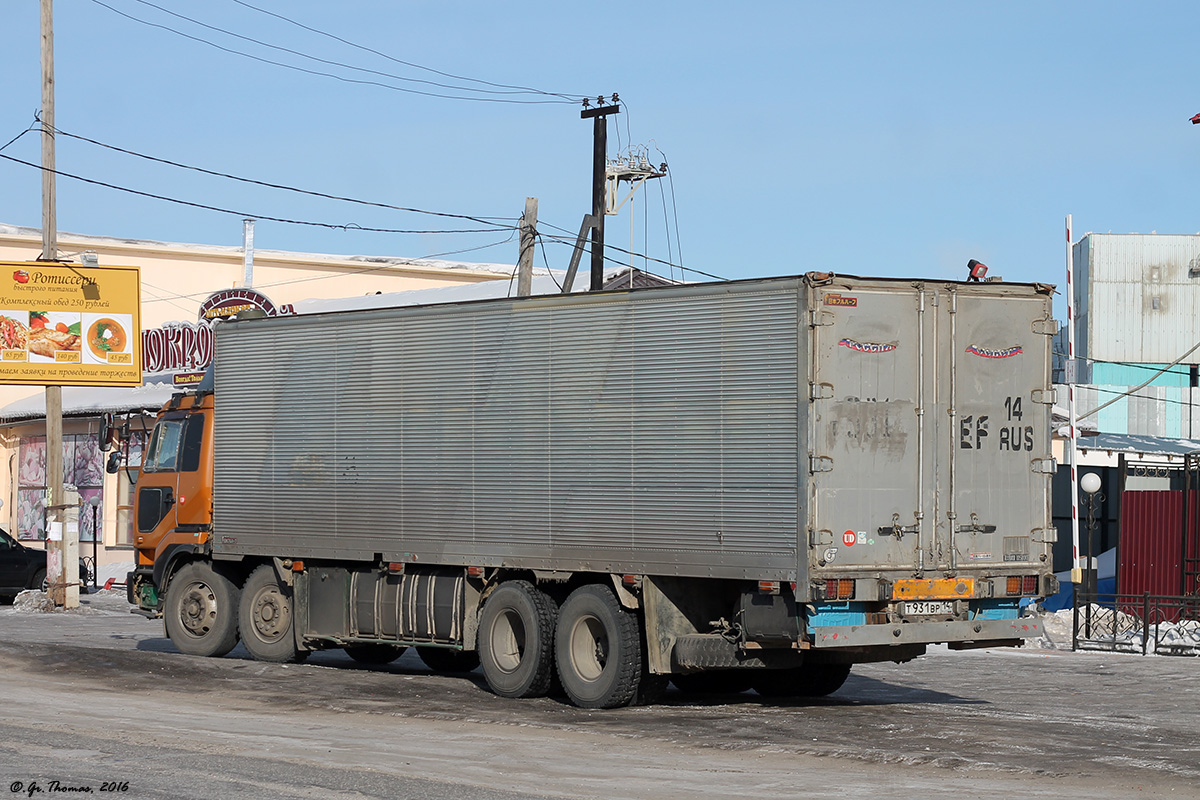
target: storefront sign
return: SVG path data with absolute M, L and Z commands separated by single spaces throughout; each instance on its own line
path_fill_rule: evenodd
M 268 317 L 284 314 L 293 314 L 294 310 L 291 305 L 277 306 L 263 294 L 253 289 L 231 289 L 214 293 L 201 304 L 199 315 L 200 321 L 231 318 L 244 311 L 257 310 L 264 312 Z
M 257 310 L 271 316 L 295 314 L 291 304 L 278 306 L 263 294 L 251 289 L 231 289 L 214 293 L 201 304 L 198 323 L 169 323 L 159 328 L 142 331 L 143 370 L 148 373 L 183 372 L 201 375 L 213 359 L 213 325 L 244 311 Z M 184 376 L 177 376 L 176 386 L 196 382 Z
M 80 267 L 58 262 L 0 262 L 0 382 L 19 384 L 130 386 L 141 385 L 141 338 L 133 334 L 140 330 L 140 281 L 137 267 Z

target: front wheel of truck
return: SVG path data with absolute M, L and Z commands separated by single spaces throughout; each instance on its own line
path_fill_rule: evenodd
M 207 563 L 195 562 L 184 565 L 177 571 L 167 586 L 164 615 L 167 634 L 180 652 L 191 655 L 220 657 L 227 654 L 236 646 L 238 639 L 237 623 L 239 598 L 239 588 L 226 577 L 216 572 Z
M 282 585 L 272 565 L 264 565 L 254 569 L 243 588 L 239 617 L 242 641 L 250 655 L 257 660 L 278 663 L 294 663 L 307 657 L 307 651 L 298 651 L 295 643 L 292 593 L 290 587 Z

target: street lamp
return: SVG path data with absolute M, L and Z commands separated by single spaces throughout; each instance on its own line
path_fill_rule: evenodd
M 102 499 L 97 495 L 88 499 L 87 504 L 91 506 L 92 512 L 92 588 L 98 588 L 98 541 L 100 534 L 97 523 L 98 515 L 98 508 Z

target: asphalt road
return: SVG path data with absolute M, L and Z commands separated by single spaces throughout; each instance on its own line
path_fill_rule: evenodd
M 489 694 L 480 675 L 432 675 L 412 652 L 385 668 L 361 668 L 339 652 L 318 653 L 305 665 L 272 665 L 251 661 L 240 648 L 224 659 L 178 655 L 159 623 L 129 614 L 122 598 L 90 596 L 79 613 L 34 614 L 0 607 L 0 796 L 65 796 L 69 788 L 132 798 L 515 798 L 519 797 L 634 798 L 798 797 L 885 798 L 913 792 L 930 797 L 1079 798 L 1200 798 L 1200 660 L 1039 650 L 937 651 L 909 663 L 858 666 L 840 692 L 817 701 L 776 702 L 750 694 L 701 699 L 671 691 L 662 705 L 600 712 L 580 710 L 554 698 L 512 702 Z

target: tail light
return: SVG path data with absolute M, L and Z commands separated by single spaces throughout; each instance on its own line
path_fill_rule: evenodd
M 847 600 L 854 597 L 855 581 L 852 579 L 827 579 L 825 587 L 825 599 L 830 600 Z
M 1006 579 L 1006 594 L 1010 596 L 1035 595 L 1038 593 L 1038 576 L 1034 575 L 1027 575 L 1025 576 L 1008 576 Z

